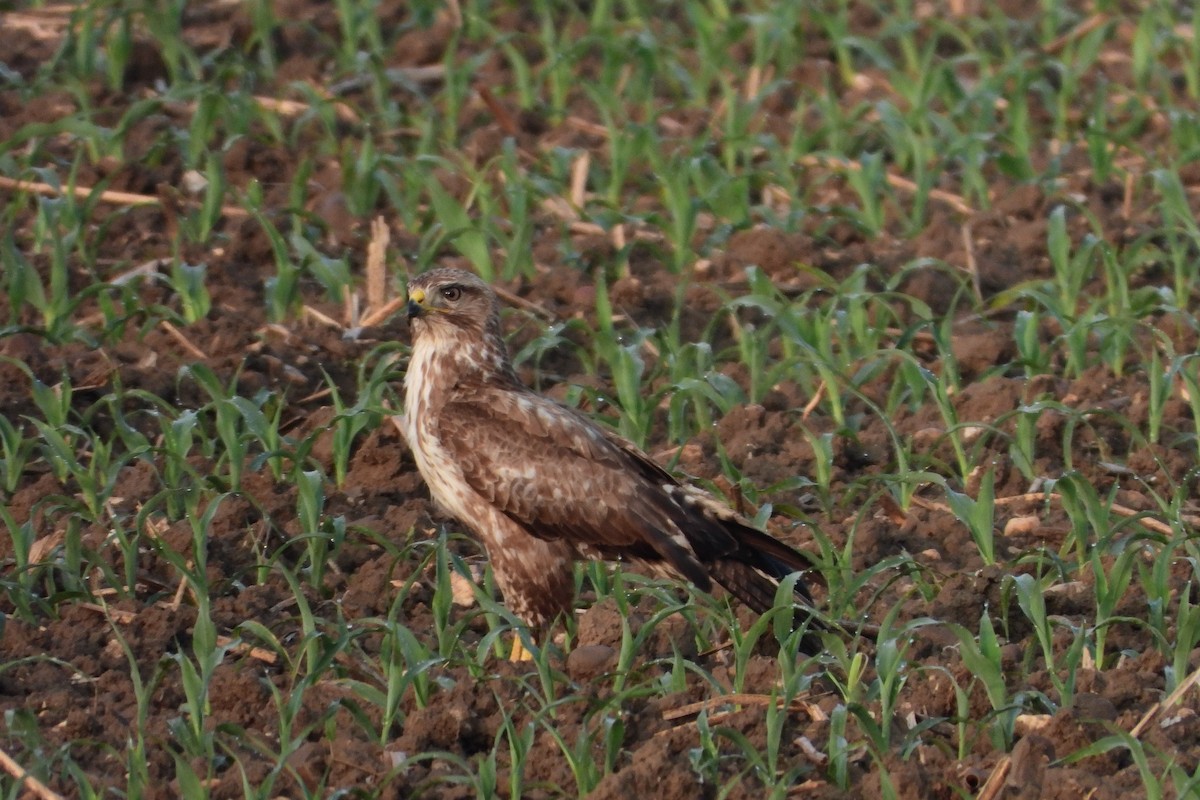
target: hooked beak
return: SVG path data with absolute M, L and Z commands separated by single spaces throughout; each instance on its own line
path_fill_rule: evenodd
M 406 315 L 409 320 L 421 316 L 426 313 L 427 309 L 424 304 L 426 297 L 425 292 L 419 288 L 410 292 L 408 302 L 406 308 Z

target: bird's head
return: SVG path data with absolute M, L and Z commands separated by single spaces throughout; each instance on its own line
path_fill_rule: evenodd
M 467 350 L 478 350 L 487 356 L 488 363 L 501 364 L 507 361 L 500 322 L 498 299 L 491 287 L 476 275 L 457 268 L 438 268 L 415 277 L 409 282 L 407 310 L 415 346 L 432 347 L 434 352 L 446 352 L 462 358 Z
M 407 315 L 416 332 L 429 328 L 438 329 L 444 326 L 482 329 L 490 318 L 498 315 L 498 304 L 495 294 L 487 284 L 474 274 L 456 268 L 439 268 L 413 278 L 408 287 Z

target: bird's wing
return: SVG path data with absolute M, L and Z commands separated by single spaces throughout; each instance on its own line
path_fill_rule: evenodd
M 652 560 L 665 560 L 700 587 L 708 588 L 708 574 L 697 558 L 696 543 L 704 551 L 732 549 L 734 542 L 718 528 L 701 535 L 729 541 L 697 542 L 687 513 L 674 501 L 667 488 L 678 486 L 672 476 L 623 439 L 609 433 L 581 415 L 529 391 L 494 389 L 477 392 L 468 400 L 447 403 L 438 411 L 437 432 L 442 445 L 452 452 L 467 484 L 535 536 L 585 545 L 612 558 L 626 556 Z

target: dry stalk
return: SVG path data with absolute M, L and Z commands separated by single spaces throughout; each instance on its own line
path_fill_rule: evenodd
M 782 708 L 785 704 L 780 698 L 762 694 L 735 693 L 708 698 L 673 709 L 665 710 L 662 715 L 664 721 L 672 721 L 686 717 L 692 716 L 711 709 L 732 704 L 747 706 L 760 706 L 765 707 L 773 705 Z M 806 711 L 811 704 L 801 700 L 794 700 L 786 706 L 793 711 Z
M 382 216 L 378 216 L 371 222 L 371 238 L 367 248 L 366 269 L 366 294 L 368 311 L 381 307 L 387 302 L 388 288 L 387 284 L 386 253 L 390 240 L 390 230 Z
M 14 759 L 4 750 L 0 748 L 0 765 L 21 784 L 23 783 L 31 793 L 42 800 L 63 800 L 62 796 L 54 792 L 34 776 L 29 773 Z
M 207 354 L 190 341 L 179 329 L 167 320 L 161 320 L 160 325 L 165 331 L 169 335 L 179 343 L 189 355 L 198 360 L 203 361 L 208 359 Z
M 798 159 L 801 165 L 809 168 L 820 167 L 828 167 L 844 171 L 861 171 L 863 165 L 855 160 L 834 157 L 809 155 Z M 969 216 L 975 214 L 975 209 L 960 196 L 940 189 L 932 188 L 929 192 L 929 197 L 946 204 L 962 215 Z M 916 194 L 919 188 L 914 182 L 897 175 L 887 173 L 885 177 L 887 183 L 896 189 L 911 194 Z
M 89 199 L 96 191 L 94 187 L 75 186 L 68 189 L 56 187 L 49 184 L 0 176 L 0 188 L 33 193 L 53 197 L 63 196 L 68 193 L 80 199 Z M 99 191 L 99 201 L 110 204 L 133 207 L 145 205 L 162 205 L 161 198 L 155 196 L 109 190 Z M 222 206 L 221 211 L 223 216 L 235 218 L 249 217 L 249 212 L 245 209 L 234 206 Z

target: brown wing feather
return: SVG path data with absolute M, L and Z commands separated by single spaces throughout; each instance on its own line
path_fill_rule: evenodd
M 608 559 L 635 558 L 650 562 L 664 561 L 702 590 L 709 590 L 713 579 L 760 614 L 773 606 L 779 579 L 810 566 L 802 555 L 788 545 L 750 526 L 744 519 L 700 489 L 682 484 L 628 441 L 608 431 L 579 414 L 525 390 L 506 387 L 502 390 L 476 390 L 471 400 L 447 403 L 439 416 L 439 437 L 452 450 L 467 484 L 534 536 L 584 545 Z M 811 600 L 803 581 L 795 586 L 800 601 Z
M 688 519 L 666 493 L 662 484 L 677 485 L 669 474 L 633 448 L 584 417 L 534 393 L 508 389 L 478 392 L 470 401 L 448 402 L 439 412 L 438 431 L 441 441 L 452 450 L 465 481 L 476 491 L 535 536 L 586 545 L 610 558 L 631 557 L 654 561 L 664 560 L 702 589 L 710 586 L 709 576 L 694 547 L 694 535 L 678 524 Z M 733 548 L 735 542 L 721 531 L 716 534 L 728 540 L 721 549 Z
M 495 295 L 479 278 L 461 270 L 439 269 L 417 278 L 410 285 L 409 317 L 413 320 L 414 348 L 406 383 L 406 435 L 436 499 L 483 538 L 494 563 L 497 581 L 517 612 L 531 624 L 542 624 L 569 604 L 569 572 L 563 566 L 578 554 L 609 559 L 629 558 L 649 562 L 709 590 L 714 580 L 761 612 L 772 606 L 780 578 L 805 567 L 803 555 L 750 526 L 748 522 L 702 491 L 681 484 L 631 443 L 520 385 L 506 356 Z M 796 584 L 801 601 L 808 596 L 802 584 Z

